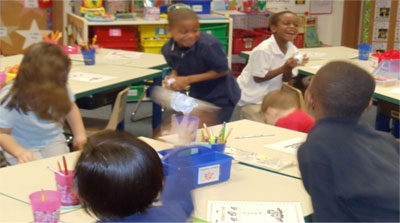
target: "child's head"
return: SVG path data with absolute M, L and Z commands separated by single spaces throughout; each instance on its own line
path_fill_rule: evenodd
M 290 11 L 284 11 L 273 14 L 269 19 L 269 28 L 276 38 L 278 38 L 287 42 L 288 41 L 294 41 L 298 33 L 299 18 L 296 14 Z
M 274 90 L 265 95 L 262 102 L 261 111 L 264 117 L 264 121 L 268 124 L 275 125 L 275 123 L 289 112 L 295 109 L 300 108 L 300 103 L 297 96 L 294 93 L 283 90 Z
M 327 117 L 332 117 L 348 119 L 352 119 L 359 118 L 363 111 L 371 105 L 371 99 L 373 95 L 375 87 L 375 83 L 374 79 L 370 73 L 354 64 L 342 61 L 335 61 L 327 64 L 321 68 L 319 70 L 313 78 L 306 92 L 305 100 L 308 111 L 318 120 Z
M 28 51 L 23 58 L 17 76 L 9 93 L 2 102 L 3 103 L 9 98 L 11 99 L 7 106 L 9 109 L 16 109 L 25 113 L 29 111 L 33 111 L 37 117 L 46 120 L 51 120 L 58 121 L 63 118 L 70 110 L 71 105 L 66 86 L 71 63 L 70 59 L 60 47 L 56 45 L 42 42 L 34 45 Z
M 179 8 L 169 12 L 168 13 L 169 32 L 171 33 L 172 37 L 179 47 L 190 47 L 194 45 L 198 39 L 200 35 L 200 27 L 197 14 L 193 10 L 186 8 Z
M 157 197 L 162 190 L 164 177 L 163 168 L 161 161 L 156 151 L 147 144 L 129 133 L 106 130 L 89 137 L 75 168 L 75 178 L 78 191 L 83 207 L 87 210 L 95 214 L 100 220 L 107 221 L 116 220 L 136 213 L 145 211 Z

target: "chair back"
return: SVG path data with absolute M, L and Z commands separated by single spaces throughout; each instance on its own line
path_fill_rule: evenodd
M 104 128 L 107 129 L 116 130 L 119 123 L 124 120 L 125 116 L 126 105 L 127 101 L 127 96 L 129 88 L 125 88 L 125 89 L 119 92 L 116 98 L 109 121 L 106 127 Z
M 282 90 L 294 93 L 298 96 L 299 105 L 300 109 L 304 110 L 306 109 L 304 99 L 302 92 L 298 89 L 292 86 L 287 83 L 283 83 L 282 86 Z

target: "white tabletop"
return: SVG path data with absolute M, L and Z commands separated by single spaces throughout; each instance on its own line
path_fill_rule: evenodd
M 231 170 L 231 176 L 229 180 L 225 182 L 198 188 L 193 191 L 195 210 L 192 216 L 205 220 L 208 200 L 258 201 L 297 202 L 301 203 L 304 216 L 311 214 L 313 212 L 310 198 L 303 186 L 301 180 L 296 179 L 234 163 Z M 31 216 L 31 208 L 25 202 L 29 202 L 28 195 L 32 192 L 42 189 L 50 189 L 55 190 L 55 183 L 54 174 L 45 168 L 49 165 L 55 168 L 57 161 L 61 161 L 61 156 L 58 156 L 0 169 L 0 179 L 2 179 L 0 186 L 0 191 L 9 196 L 24 201 L 19 204 L 13 201 L 9 201 L 13 205 L 2 205 L 0 209 L 1 216 L 5 216 L 12 221 L 20 220 L 26 222 L 22 217 L 28 212 Z M 88 222 L 95 220 L 86 214 L 83 210 L 62 211 L 61 222 Z M 80 152 L 74 152 L 65 155 L 69 168 L 73 169 Z M 140 138 L 158 149 L 162 149 L 169 148 L 171 145 L 142 137 Z M 17 218 L 16 215 L 22 215 Z
M 377 59 L 371 56 L 370 56 L 368 61 L 358 60 L 358 50 L 346 47 L 339 46 L 337 47 L 328 47 L 306 48 L 298 49 L 302 52 L 307 53 L 311 60 L 304 66 L 299 66 L 299 72 L 306 75 L 313 75 L 318 71 L 321 66 L 333 60 L 345 60 L 350 61 L 357 64 L 370 72 L 376 67 L 377 63 Z M 377 84 L 375 91 L 374 97 L 378 99 L 384 100 L 392 103 L 400 105 L 400 87 L 399 85 L 388 87 L 378 86 Z M 249 58 L 251 51 L 243 51 L 240 55 L 245 58 Z
M 275 172 L 276 172 L 298 178 L 302 178 L 297 163 L 297 156 L 292 154 L 271 149 L 264 147 L 267 145 L 299 137 L 305 139 L 307 134 L 258 122 L 243 119 L 226 124 L 226 131 L 233 127 L 233 129 L 227 141 L 227 147 L 232 147 L 240 150 L 257 153 L 260 153 L 269 157 L 295 162 L 295 165 L 277 171 L 269 170 Z M 171 143 L 176 142 L 176 136 L 164 136 L 159 139 Z M 214 134 L 218 134 L 221 129 L 222 125 L 208 127 L 213 130 Z M 272 136 L 268 136 L 240 139 L 237 137 L 250 136 L 258 136 L 260 135 L 274 135 Z M 197 133 L 197 140 L 200 140 L 202 128 Z
M 135 67 L 140 68 L 144 68 L 161 69 L 167 66 L 167 63 L 162 54 L 157 54 L 138 52 L 111 49 L 101 48 L 96 51 L 96 64 L 113 64 L 123 66 Z M 137 58 L 130 59 L 126 59 L 110 60 L 108 55 L 114 53 L 118 53 L 120 52 L 126 52 L 136 54 Z M 77 56 L 71 56 L 71 59 L 75 58 Z
M 157 76 L 161 76 L 162 71 L 154 69 L 146 69 L 137 67 L 129 66 L 124 66 L 104 63 L 98 64 L 91 66 L 87 66 L 79 62 L 74 63 L 70 72 L 81 72 L 113 77 L 111 79 L 98 82 L 90 82 L 72 79 L 70 75 L 69 82 L 70 86 L 76 98 L 87 96 L 104 91 L 110 89 L 119 87 L 128 86 L 134 83 L 139 82 L 145 79 L 151 79 Z M 0 63 L 1 68 L 3 68 L 17 64 L 21 62 L 23 55 L 14 55 L 16 56 L 3 57 Z
M 0 222 L 32 222 L 33 220 L 33 215 L 31 205 L 28 203 L 24 203 L 16 200 L 5 195 L 0 193 Z

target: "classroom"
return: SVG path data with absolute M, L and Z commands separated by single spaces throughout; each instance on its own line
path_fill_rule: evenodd
M 0 222 L 192 222 L 197 223 L 300 222 L 400 222 L 400 28 L 400 2 L 395 0 L 65 0 L 0 0 Z

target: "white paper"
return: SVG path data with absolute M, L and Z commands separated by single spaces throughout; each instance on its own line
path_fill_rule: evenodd
M 69 75 L 69 79 L 72 80 L 86 82 L 92 83 L 96 83 L 112 79 L 116 78 L 115 77 L 91 73 L 81 72 L 71 72 Z
M 106 59 L 114 60 L 123 59 L 130 59 L 132 60 L 137 59 L 141 57 L 143 53 L 134 52 L 116 51 L 111 51 L 103 58 Z
M 324 52 L 315 52 L 299 51 L 303 54 L 306 54 L 308 58 L 309 57 L 311 59 L 323 59 L 325 58 L 320 58 L 325 56 L 328 54 Z
M 215 182 L 219 180 L 220 176 L 220 164 L 218 164 L 216 165 L 203 167 L 198 169 L 198 183 L 199 185 L 207 183 Z
M 297 154 L 297 151 L 301 144 L 304 143 L 305 139 L 300 137 L 297 137 L 282 141 L 281 141 L 277 143 L 266 145 L 263 146 L 266 148 L 272 149 L 287 153 L 295 155 Z
M 400 94 L 400 88 L 396 88 L 396 89 L 391 90 L 388 92 L 396 94 Z
M 309 68 L 317 70 L 318 70 L 324 65 L 317 65 L 313 66 L 310 66 Z
M 331 14 L 332 12 L 332 0 L 310 0 L 310 13 L 313 14 Z
M 254 202 L 232 201 L 208 201 L 207 220 L 212 223 L 245 223 L 256 222 L 279 223 L 303 223 L 304 219 L 300 203 L 298 202 Z
M 7 36 L 7 27 L 0 27 L 0 37 L 4 37 Z
M 25 0 L 24 3 L 24 7 L 27 8 L 37 8 L 39 7 L 38 2 L 38 0 Z

